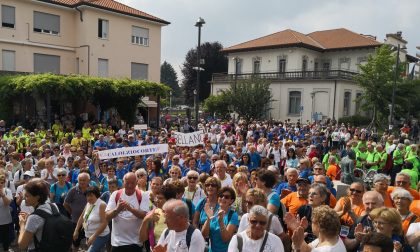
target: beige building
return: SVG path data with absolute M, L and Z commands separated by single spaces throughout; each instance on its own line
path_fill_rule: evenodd
M 0 47 L 1 53 L 0 69 L 4 71 L 41 73 L 46 72 L 61 74 L 80 74 L 105 77 L 141 79 L 160 82 L 161 36 L 162 26 L 168 25 L 169 22 L 117 2 L 113 0 L 31 0 L 1 0 L 1 9 Z
M 235 81 L 257 77 L 268 79 L 271 83 L 270 88 L 274 101 L 270 103 L 271 111 L 265 117 L 281 120 L 290 119 L 294 121 L 300 120 L 307 121 L 331 118 L 338 119 L 342 117 L 354 115 L 360 113 L 360 103 L 356 102 L 356 98 L 363 94 L 363 90 L 353 81 L 353 77 L 359 72 L 359 65 L 367 62 L 368 55 L 374 53 L 376 48 L 382 44 L 374 36 L 360 34 L 344 29 L 318 31 L 308 34 L 304 34 L 288 29 L 229 47 L 224 49 L 228 56 L 229 63 L 227 74 L 214 74 L 213 77 L 211 93 L 216 96 L 221 90 L 226 89 Z M 393 45 L 398 38 L 395 34 L 388 34 L 388 42 Z M 406 57 L 406 52 L 401 51 L 400 58 Z

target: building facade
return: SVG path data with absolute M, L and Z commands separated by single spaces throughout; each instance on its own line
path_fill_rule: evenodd
M 33 1 L 19 0 L 1 0 L 0 50 L 2 57 L 0 64 L 0 69 L 7 72 L 43 73 L 48 72 L 59 74 L 79 74 L 103 77 L 139 79 L 160 82 L 161 34 L 162 27 L 169 24 L 169 22 L 132 8 L 112 0 L 37 0 Z M 37 105 L 42 108 L 42 100 Z
M 327 118 L 336 119 L 361 113 L 360 102 L 356 102 L 357 98 L 363 94 L 363 90 L 353 81 L 353 77 L 359 72 L 359 65 L 366 63 L 369 54 L 374 53 L 376 48 L 382 44 L 374 37 L 355 33 L 346 29 L 339 29 L 313 32 L 309 34 L 303 34 L 289 29 L 223 49 L 228 55 L 229 62 L 228 73 L 214 74 L 211 93 L 216 95 L 236 81 L 252 77 L 265 78 L 271 82 L 270 88 L 274 99 L 270 106 L 272 110 L 267 114 L 267 118 L 283 120 L 287 119 L 307 121 L 327 119 Z

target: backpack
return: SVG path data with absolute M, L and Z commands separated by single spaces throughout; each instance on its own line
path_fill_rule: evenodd
M 280 205 L 278 209 L 277 215 L 282 226 L 284 230 L 287 230 L 287 226 L 283 219 L 284 215 L 283 208 L 283 204 L 284 203 L 280 202 Z
M 186 243 L 189 250 L 191 242 L 192 235 L 195 230 L 195 228 L 191 225 L 189 225 L 187 229 L 186 238 Z M 170 230 L 168 229 L 166 229 L 164 233 L 164 236 L 165 240 L 168 235 Z
M 141 191 L 140 190 L 136 188 L 135 191 L 136 196 L 138 201 L 139 206 L 140 206 L 142 199 Z M 123 190 L 124 189 L 119 189 L 116 194 L 115 199 L 115 203 L 118 204 L 118 202 L 121 197 Z
M 48 252 L 59 251 L 67 251 L 71 248 L 73 235 L 74 226 L 70 219 L 60 213 L 54 204 L 50 203 L 49 204 L 52 210 L 52 214 L 50 214 L 41 209 L 36 209 L 33 214 L 37 215 L 44 219 L 45 221 L 42 232 L 42 236 L 41 241 L 38 241 L 36 235 L 34 235 L 34 242 L 36 251 Z
M 391 170 L 393 167 L 393 152 L 395 151 L 393 151 L 389 154 L 387 154 L 387 160 L 384 167 L 381 172 L 387 174 L 389 174 Z
M 242 252 L 243 244 L 243 239 L 241 234 L 237 234 L 238 251 L 238 252 Z M 266 231 L 264 237 L 263 242 L 259 251 L 259 252 L 263 252 L 264 250 L 265 245 L 267 241 L 269 232 Z

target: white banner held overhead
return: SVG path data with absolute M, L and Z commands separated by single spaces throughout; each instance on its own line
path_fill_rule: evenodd
M 147 124 L 137 124 L 135 125 L 134 126 L 134 130 L 147 130 Z
M 133 147 L 119 148 L 110 150 L 98 151 L 99 159 L 103 160 L 104 159 L 111 159 L 115 158 L 131 156 L 144 155 L 149 155 L 159 153 L 167 153 L 168 151 L 168 145 L 166 144 L 158 144 L 154 145 L 138 146 Z
M 176 139 L 176 145 L 178 146 L 191 147 L 199 145 L 204 145 L 203 139 L 203 132 L 201 131 L 195 131 L 197 132 L 187 133 L 176 132 L 175 131 L 174 136 Z

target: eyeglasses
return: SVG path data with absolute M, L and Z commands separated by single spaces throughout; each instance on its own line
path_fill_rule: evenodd
M 244 202 L 248 205 L 253 205 L 255 204 L 251 201 L 246 201 Z
M 227 199 L 231 199 L 232 198 L 231 195 L 225 194 L 220 194 L 218 197 L 222 199 L 222 198 Z
M 260 226 L 264 226 L 268 223 L 265 221 L 251 220 L 250 219 L 250 223 L 251 225 L 255 225 L 259 224 Z
M 218 186 L 215 184 L 205 184 L 205 187 L 211 187 L 215 188 Z
M 122 161 L 118 161 L 115 163 L 125 163 Z
M 137 175 L 137 178 L 141 178 L 145 176 L 145 174 L 141 174 Z
M 175 161 L 179 161 L 181 159 L 177 158 L 175 158 L 171 160 Z
M 394 182 L 398 185 L 399 184 L 406 184 L 410 182 L 407 181 L 396 181 Z
M 197 180 L 198 178 L 199 177 L 191 176 L 193 177 L 188 176 L 187 178 L 190 180 Z
M 359 190 L 352 188 L 348 189 L 351 190 L 349 191 L 353 193 L 354 192 L 361 194 L 359 193 L 363 193 L 361 192 L 363 191 Z

